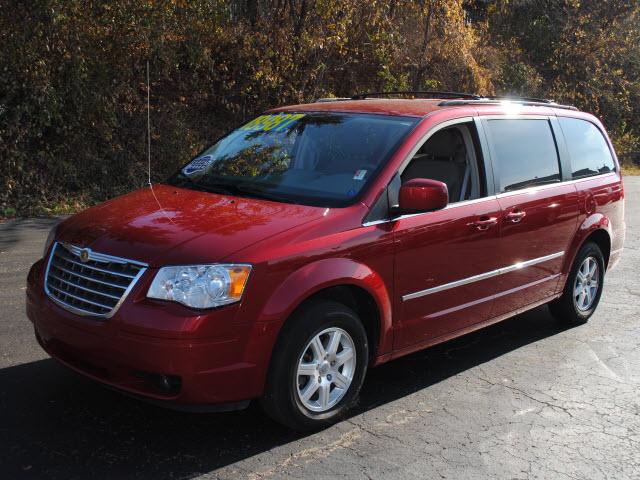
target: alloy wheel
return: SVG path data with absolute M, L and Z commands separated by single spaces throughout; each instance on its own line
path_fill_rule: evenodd
M 573 293 L 574 303 L 577 309 L 582 312 L 587 311 L 592 307 L 596 298 L 599 286 L 599 266 L 597 260 L 591 256 L 587 256 L 583 261 L 578 270 L 575 281 Z
M 298 362 L 295 378 L 295 385 L 299 401 L 309 410 L 315 412 L 325 412 L 334 407 L 346 394 L 354 378 L 356 363 L 356 351 L 354 343 L 350 335 L 345 330 L 335 327 L 323 330 L 313 337 L 306 346 Z

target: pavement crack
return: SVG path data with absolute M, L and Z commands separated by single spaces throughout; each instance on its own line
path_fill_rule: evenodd
M 563 412 L 569 416 L 569 417 L 573 418 L 574 416 L 569 410 L 569 409 L 561 405 L 540 399 L 535 397 L 523 390 L 519 388 L 499 382 L 492 382 L 487 379 L 482 377 L 478 377 L 478 379 L 485 382 L 490 385 L 494 386 L 498 386 L 514 391 L 531 400 L 535 402 L 546 406 L 550 408 L 559 410 Z

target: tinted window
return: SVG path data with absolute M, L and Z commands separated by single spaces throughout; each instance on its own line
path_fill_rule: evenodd
M 478 198 L 482 195 L 480 175 L 477 161 L 479 157 L 475 148 L 474 141 L 477 134 L 474 124 L 470 122 L 439 130 L 430 136 L 417 152 L 402 173 L 402 183 L 417 178 L 425 178 L 441 181 L 447 185 L 450 203 Z
M 603 136 L 597 127 L 591 123 L 583 120 L 570 118 L 560 118 L 559 120 L 563 133 L 565 137 L 571 161 L 572 173 L 573 178 L 577 178 L 611 172 L 615 170 L 615 165 L 607 144 Z
M 283 113 L 262 115 L 229 134 L 204 151 L 167 182 L 180 187 L 247 196 L 254 196 L 281 201 L 323 206 L 342 206 L 352 203 L 371 181 L 402 140 L 418 122 L 417 118 L 379 115 L 328 113 Z
M 560 181 L 560 174 L 557 150 L 549 122 L 545 120 L 535 120 L 524 119 L 520 120 L 488 120 L 494 156 L 494 162 L 500 190 L 504 192 L 534 185 Z

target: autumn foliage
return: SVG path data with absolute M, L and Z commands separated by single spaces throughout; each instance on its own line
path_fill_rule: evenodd
M 153 180 L 160 180 L 215 138 L 252 115 L 273 106 L 371 90 L 434 89 L 550 97 L 598 114 L 608 127 L 623 158 L 640 148 L 640 8 L 636 1 L 558 1 L 360 0 L 219 0 L 170 1 L 2 0 L 0 11 L 0 215 L 56 212 L 99 201 L 146 184 L 146 61 L 150 63 Z

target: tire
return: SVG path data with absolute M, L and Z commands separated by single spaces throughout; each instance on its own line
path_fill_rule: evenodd
M 570 271 L 562 296 L 548 305 L 553 316 L 559 321 L 568 325 L 578 325 L 586 323 L 596 309 L 603 291 L 605 268 L 604 257 L 599 247 L 594 242 L 587 242 L 580 249 Z M 595 264 L 595 272 L 585 279 L 585 272 L 592 269 Z M 574 291 L 587 292 L 580 295 L 574 295 Z M 592 286 L 596 282 L 595 288 Z
M 328 426 L 343 417 L 356 401 L 368 367 L 369 349 L 366 331 L 356 313 L 344 305 L 334 301 L 322 300 L 309 303 L 294 313 L 285 326 L 275 347 L 269 369 L 266 389 L 261 404 L 266 413 L 276 421 L 292 429 L 302 431 L 316 430 Z M 319 359 L 324 352 L 329 357 L 324 360 Z M 337 348 L 329 348 L 332 339 Z

